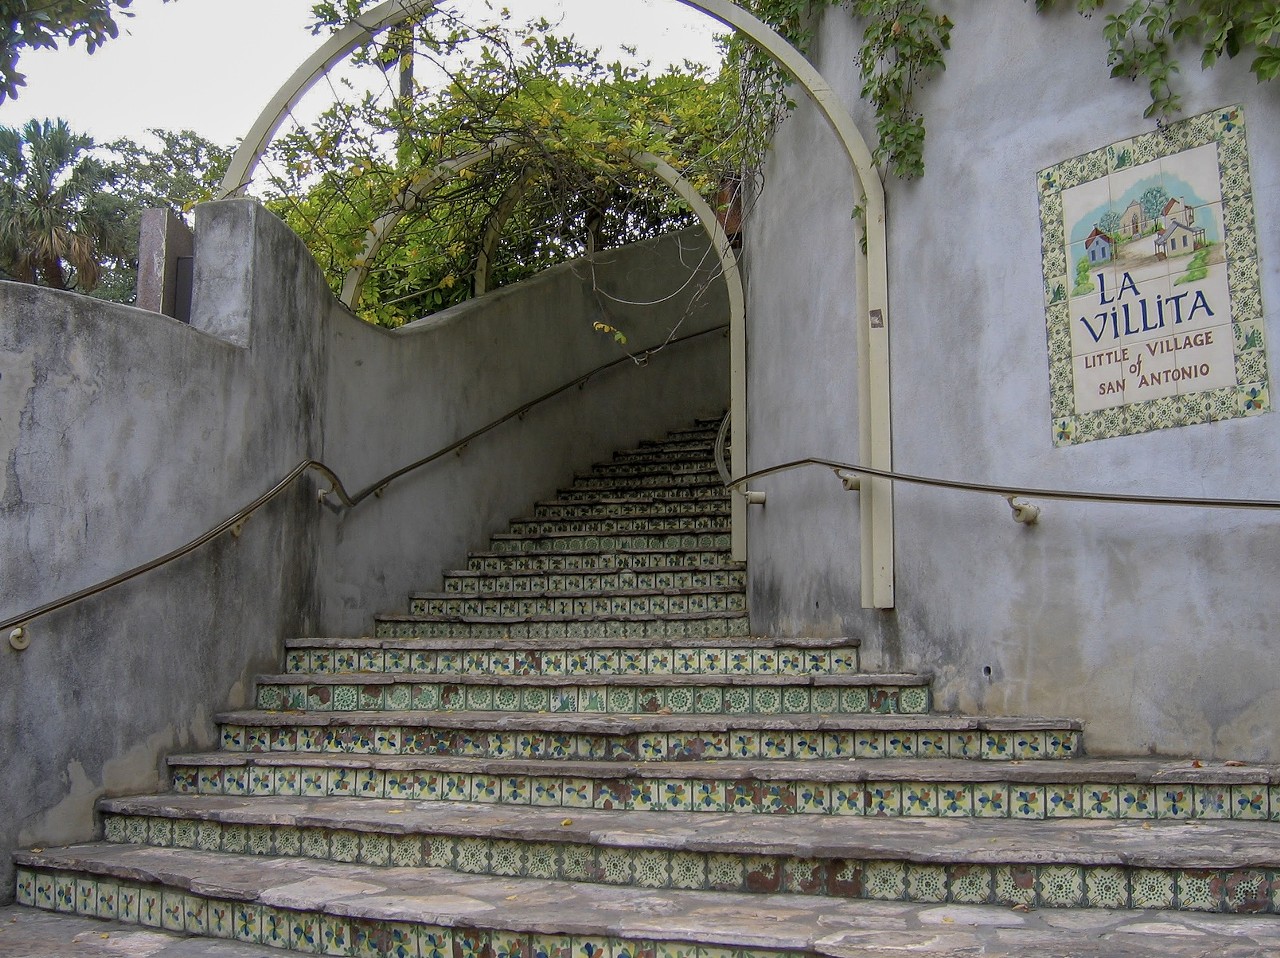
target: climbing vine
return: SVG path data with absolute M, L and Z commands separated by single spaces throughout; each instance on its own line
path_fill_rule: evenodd
M 1280 5 L 1274 0 L 1123 0 L 1035 0 L 1036 12 L 1049 13 L 1070 4 L 1083 16 L 1091 17 L 1110 4 L 1119 8 L 1100 17 L 1112 76 L 1146 82 L 1151 102 L 1144 115 L 1162 121 L 1181 112 L 1181 101 L 1173 78 L 1180 72 L 1178 52 L 1191 47 L 1199 50 L 1201 67 L 1206 70 L 1225 57 L 1252 56 L 1250 69 L 1261 83 L 1280 77 Z M 945 69 L 945 52 L 950 46 L 952 20 L 933 9 L 936 0 L 749 0 L 745 5 L 803 52 L 808 52 L 817 16 L 826 8 L 841 5 L 863 21 L 863 43 L 856 57 L 863 97 L 874 109 L 878 142 L 873 158 L 887 172 L 906 179 L 923 174 L 924 118 L 915 106 L 915 95 L 924 84 Z M 750 53 L 739 51 L 737 61 L 749 82 L 743 82 L 744 99 L 764 96 L 767 125 L 786 107 L 785 87 L 775 66 Z

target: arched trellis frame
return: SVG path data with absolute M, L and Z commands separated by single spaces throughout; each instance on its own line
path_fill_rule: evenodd
M 806 58 L 770 27 L 729 0 L 677 0 L 751 39 L 785 70 L 828 121 L 850 163 L 860 195 L 852 198 L 854 205 L 862 205 L 866 252 L 857 257 L 857 303 L 859 458 L 862 463 L 883 471 L 892 470 L 889 365 L 889 325 L 885 191 L 864 138 L 828 83 Z M 272 138 L 293 109 L 320 78 L 380 31 L 410 19 L 423 17 L 435 8 L 437 0 L 387 0 L 337 32 L 288 79 L 256 121 L 233 158 L 222 185 L 222 196 L 236 195 L 246 187 Z M 888 608 L 894 605 L 892 482 L 882 478 L 863 478 L 860 491 L 861 531 L 862 603 L 867 608 Z M 733 380 L 733 404 L 741 448 L 745 422 L 745 376 L 735 369 Z M 738 463 L 734 462 L 734 475 L 742 475 Z M 745 343 L 743 330 L 735 334 Z
M 688 205 L 707 234 L 726 283 L 729 306 L 732 410 L 735 422 L 745 422 L 745 294 L 739 267 L 730 240 L 714 210 L 687 179 L 663 159 L 649 152 L 628 157 L 633 166 L 661 177 Z M 404 216 L 414 211 L 435 186 L 468 168 L 521 145 L 518 139 L 502 136 L 483 148 L 448 160 L 419 172 L 399 195 L 392 208 L 377 219 L 368 232 L 358 263 L 345 276 L 340 300 L 353 311 L 358 307 L 363 287 L 378 252 Z M 487 287 L 487 259 L 501 234 L 504 221 L 521 197 L 519 189 L 510 190 L 486 228 L 484 260 L 485 273 L 477 272 L 477 296 Z M 736 495 L 732 505 L 733 556 L 740 561 L 746 559 L 746 498 Z M 747 467 L 746 441 L 736 441 L 731 451 L 733 474 L 744 475 Z M 527 182 L 527 176 L 520 177 L 515 187 Z

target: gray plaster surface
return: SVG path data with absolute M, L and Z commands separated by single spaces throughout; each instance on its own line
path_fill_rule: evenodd
M 753 482 L 769 499 L 750 514 L 749 596 L 753 628 L 766 634 L 861 634 L 869 667 L 933 669 L 938 706 L 965 711 L 1067 713 L 1087 719 L 1090 752 L 1280 761 L 1280 672 L 1273 667 L 1280 592 L 1257 585 L 1280 578 L 1278 514 L 1047 502 L 1035 527 L 1017 525 L 999 498 L 899 485 L 895 490 L 896 608 L 864 612 L 859 601 L 858 502 L 827 469 L 808 469 Z M 1121 493 L 1273 499 L 1280 465 L 1280 418 L 1275 413 L 1057 448 L 1053 445 L 1037 171 L 1154 128 L 1145 86 L 1109 77 L 1101 13 L 1087 20 L 1064 6 L 1045 16 L 1024 0 L 938 0 L 931 7 L 956 23 L 944 70 L 921 87 L 917 102 L 927 130 L 923 178 L 887 178 L 893 463 L 900 472 L 972 482 Z M 857 462 L 858 442 L 854 189 L 847 161 L 814 109 L 802 102 L 771 143 L 760 197 L 747 220 L 749 469 L 808 457 Z M 1280 337 L 1280 232 L 1266 227 L 1280 219 L 1280 104 L 1274 85 L 1258 84 L 1240 57 L 1201 72 L 1189 50 L 1176 82 L 1186 117 L 1240 103 L 1245 110 L 1257 218 L 1264 326 L 1272 357 Z M 811 55 L 873 147 L 876 127 L 856 70 L 864 25 L 835 4 L 817 22 Z
M 275 907 L 323 911 L 356 919 L 414 921 L 448 926 L 545 934 L 605 934 L 621 937 L 768 949 L 808 951 L 834 958 L 975 958 L 1208 958 L 1258 958 L 1280 954 L 1280 921 L 1235 916 L 1147 911 L 1021 911 L 994 907 L 842 901 L 813 897 L 642 890 L 525 879 L 495 879 L 425 868 L 375 868 L 304 860 L 257 858 L 248 864 L 238 856 L 119 846 L 109 849 L 66 850 L 61 862 L 90 861 L 103 873 L 130 880 L 165 883 L 200 895 L 255 901 Z M 10 912 L 25 919 L 25 909 Z
M 906 861 L 924 863 L 1121 865 L 1142 868 L 1280 868 L 1280 831 L 1272 823 L 1245 821 L 1023 820 L 955 818 L 889 818 L 806 815 L 769 816 L 765 829 L 754 815 L 552 808 L 455 802 L 420 802 L 379 799 L 300 798 L 161 795 L 149 798 L 116 799 L 104 807 L 126 815 L 154 814 L 167 817 L 396 834 L 435 834 L 587 844 L 630 849 L 674 849 L 696 852 Z

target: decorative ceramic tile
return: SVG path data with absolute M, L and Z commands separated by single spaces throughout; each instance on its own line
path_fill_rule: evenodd
M 1069 865 L 1048 865 L 1041 868 L 1039 875 L 1039 903 L 1045 908 L 1078 908 L 1084 906 L 1084 872 L 1079 866 Z
M 1134 869 L 1130 875 L 1130 880 L 1132 907 L 1141 908 L 1170 909 L 1176 906 L 1176 892 L 1175 885 L 1176 873 L 1169 871 L 1150 869 Z
M 904 862 L 884 861 L 869 861 L 863 867 L 864 894 L 868 899 L 877 900 L 896 901 L 904 899 L 907 889 L 907 866 Z
M 1078 157 L 1039 174 L 1040 186 L 1054 443 L 1059 446 L 1177 426 L 1239 417 L 1249 413 L 1211 399 L 1215 391 L 1235 392 L 1245 384 L 1259 383 L 1259 412 L 1270 408 L 1260 329 L 1253 353 L 1245 353 L 1232 325 L 1262 316 L 1257 264 L 1257 233 L 1244 139 L 1244 112 L 1231 107 L 1182 121 L 1107 148 L 1101 166 Z M 1169 406 L 1169 397 L 1184 397 L 1195 401 Z M 1230 131 L 1220 117 L 1233 116 Z M 1060 349 L 1065 338 L 1071 351 Z

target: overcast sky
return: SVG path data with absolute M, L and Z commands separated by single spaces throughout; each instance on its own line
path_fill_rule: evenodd
M 82 46 L 24 53 L 19 66 L 28 78 L 17 99 L 0 104 L 0 126 L 19 126 L 31 118 L 64 117 L 77 132 L 91 133 L 100 143 L 123 135 L 140 140 L 147 128 L 189 129 L 227 146 L 244 135 L 277 89 L 325 37 L 310 34 L 310 0 L 134 0 L 135 17 L 123 21 L 121 35 L 89 56 Z M 711 63 L 716 54 L 712 36 L 721 27 L 675 0 L 504 0 L 519 21 L 542 15 L 554 20 L 564 15 L 563 33 L 574 33 L 585 45 L 604 47 L 605 57 L 616 56 L 618 44 L 636 45 L 639 57 L 660 66 L 687 58 Z

